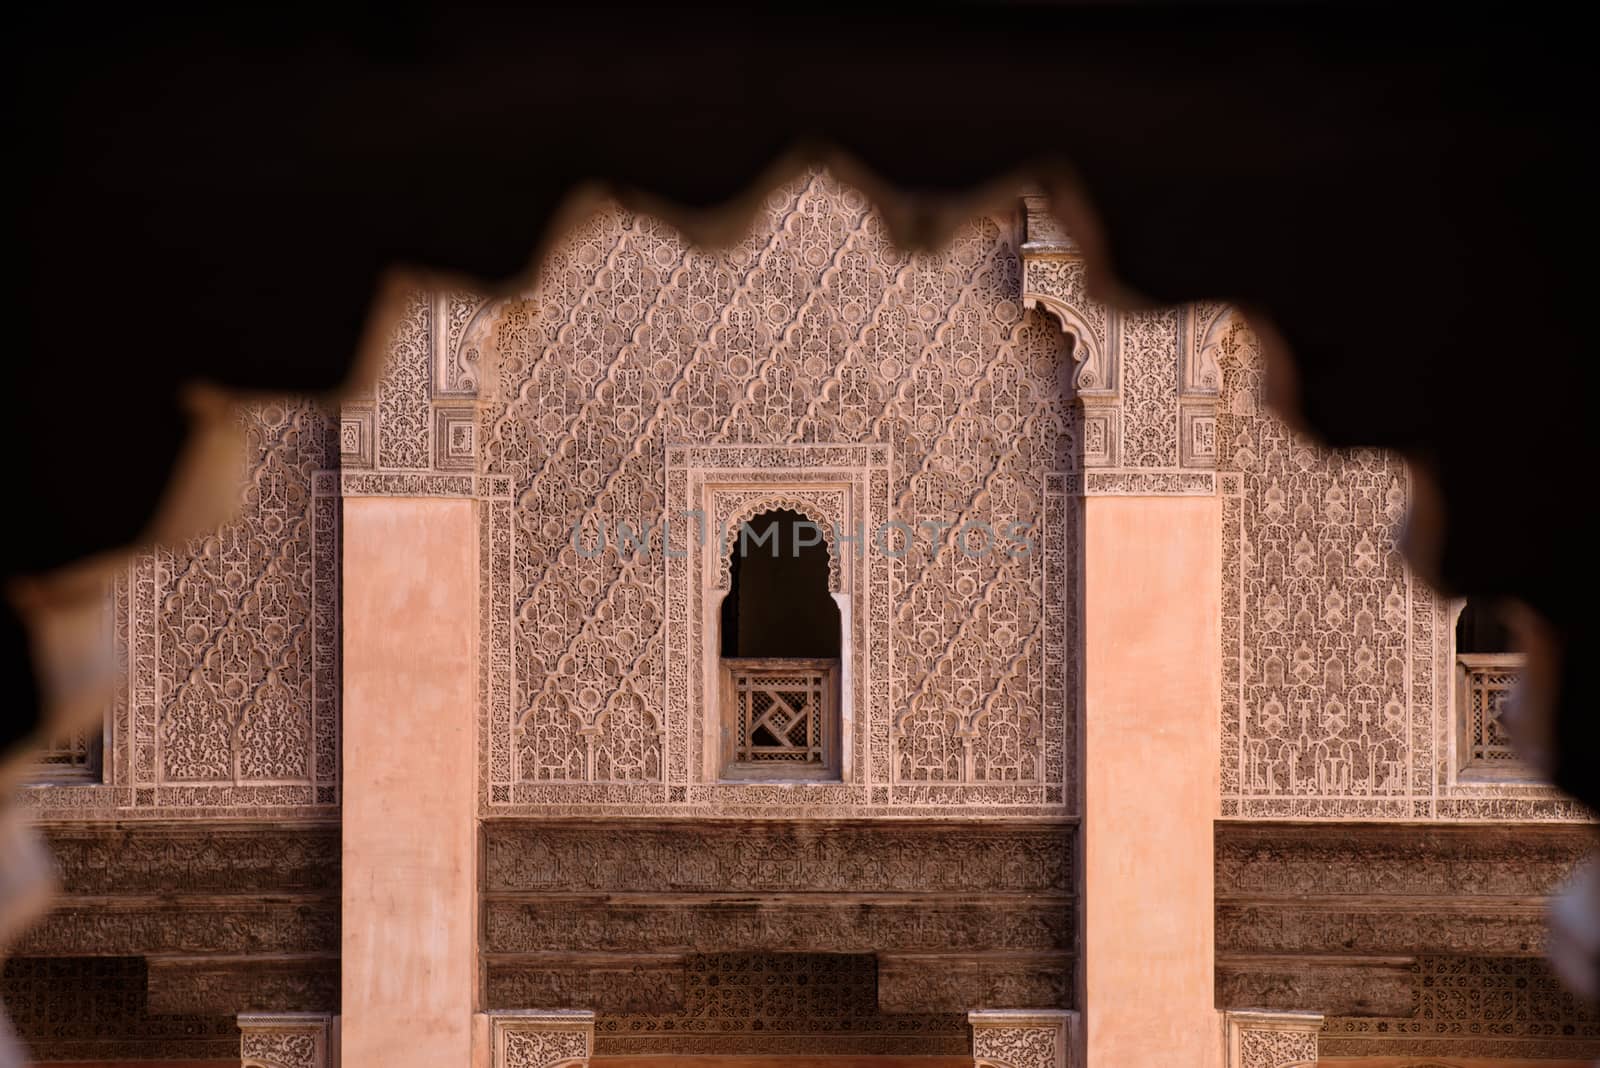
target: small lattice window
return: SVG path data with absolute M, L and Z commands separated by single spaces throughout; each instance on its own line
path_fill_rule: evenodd
M 830 778 L 838 775 L 840 621 L 838 608 L 828 591 L 829 558 L 809 519 L 785 509 L 759 515 L 749 524 L 761 540 L 736 537 L 730 561 L 730 587 L 721 612 L 721 687 L 724 775 L 730 778 Z
M 1510 637 L 1493 606 L 1470 599 L 1462 610 L 1456 627 L 1455 690 L 1458 766 L 1465 778 L 1529 778 L 1533 774 L 1514 748 L 1505 720 L 1509 697 L 1523 669 L 1523 656 L 1509 651 Z
M 100 779 L 100 757 L 101 741 L 100 732 L 93 730 L 80 730 L 67 733 L 48 739 L 42 751 L 36 755 L 31 780 L 38 784 L 95 782 Z
M 732 709 L 730 767 L 736 770 L 780 770 L 823 771 L 831 764 L 831 726 L 834 719 L 833 697 L 836 687 L 837 660 L 773 659 L 724 659 L 724 688 Z

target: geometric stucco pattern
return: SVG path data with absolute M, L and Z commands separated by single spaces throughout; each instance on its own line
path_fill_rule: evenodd
M 50 818 L 197 818 L 335 812 L 339 801 L 339 509 L 331 419 L 314 401 L 286 400 L 248 404 L 237 412 L 247 444 L 237 517 L 223 527 L 175 546 L 137 554 L 114 577 L 107 607 L 118 670 L 106 727 L 102 783 L 32 788 L 23 792 L 23 803 Z
M 1050 214 L 1042 196 L 1023 197 L 1023 301 L 1026 307 L 1044 309 L 1072 341 L 1072 394 L 1081 422 L 1081 445 L 1085 494 L 1214 494 L 1215 414 L 1220 383 L 1215 342 L 1204 329 L 1209 305 L 1123 311 L 1107 307 L 1087 297 L 1083 253 Z
M 1588 813 L 1547 786 L 1523 782 L 1458 782 L 1450 765 L 1452 634 L 1447 604 L 1406 568 L 1393 540 L 1408 500 L 1407 474 L 1400 460 L 1377 449 L 1331 450 L 1314 445 L 1266 411 L 1261 402 L 1263 363 L 1259 344 L 1236 311 L 1205 305 L 1213 320 L 1195 333 L 1221 371 L 1222 391 L 1216 418 L 1216 446 L 1224 517 L 1222 755 L 1223 815 L 1251 818 L 1584 820 Z
M 1020 816 L 1065 816 L 1072 794 L 1073 661 L 1071 657 L 1075 520 L 1076 417 L 1066 400 L 1071 356 L 1055 322 L 1023 310 L 1015 221 L 988 217 L 972 220 L 942 252 L 910 255 L 897 249 L 863 195 L 817 170 L 772 193 L 750 234 L 726 251 L 699 251 L 661 222 L 612 207 L 597 213 L 550 249 L 532 292 L 471 313 L 483 337 L 477 472 L 408 475 L 482 499 L 485 632 L 483 805 L 486 811 L 540 813 L 585 806 L 590 813 L 888 814 L 992 803 Z M 882 452 L 882 485 L 872 484 L 876 456 L 822 465 L 860 471 L 875 512 L 910 529 L 909 546 L 892 530 L 882 592 L 862 588 L 861 728 L 869 742 L 845 783 L 815 783 L 815 803 L 758 785 L 720 790 L 690 755 L 691 726 L 671 681 L 684 660 L 668 629 L 681 609 L 661 539 L 664 520 L 684 537 L 683 498 L 668 490 L 669 449 L 746 449 L 740 468 L 778 468 L 783 450 L 817 450 L 806 470 L 829 451 L 870 447 Z M 440 334 L 437 299 L 417 298 L 406 343 L 394 346 L 393 369 L 376 395 L 378 465 L 396 434 L 414 439 L 396 458 L 428 465 L 436 422 L 400 396 L 442 380 L 418 352 Z M 1033 548 L 1013 555 L 964 526 L 1026 524 Z M 648 525 L 648 552 L 621 543 L 620 524 L 637 540 Z

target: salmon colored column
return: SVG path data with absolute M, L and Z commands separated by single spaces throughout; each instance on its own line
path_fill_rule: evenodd
M 343 625 L 342 1063 L 350 1067 L 431 1068 L 471 1064 L 476 957 L 475 916 L 476 830 L 474 741 L 478 571 L 475 505 L 471 500 L 348 496 L 343 503 Z
M 1084 499 L 1083 903 L 1084 921 L 1082 1002 L 1088 1068 L 1172 1065 L 1187 1068 L 1219 1068 L 1222 1062 L 1221 1019 L 1214 1007 L 1213 822 L 1218 813 L 1220 684 L 1220 503 L 1216 497 L 1105 497 Z

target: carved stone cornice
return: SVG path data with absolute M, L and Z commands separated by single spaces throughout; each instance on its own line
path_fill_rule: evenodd
M 982 1010 L 969 1012 L 968 1019 L 972 1029 L 975 1068 L 1066 1068 L 1077 1063 L 1078 1029 L 1079 1015 L 1074 1012 L 1026 1010 Z
M 241 1036 L 240 1045 L 242 1068 L 328 1068 L 331 1058 L 333 1016 L 326 1013 L 240 1013 L 237 1021 Z

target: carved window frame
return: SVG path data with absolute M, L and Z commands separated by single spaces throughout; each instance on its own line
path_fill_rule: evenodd
M 1518 653 L 1484 654 L 1463 654 L 1458 651 L 1456 635 L 1460 617 L 1467 604 L 1466 598 L 1451 600 L 1446 615 L 1450 683 L 1448 688 L 1450 769 L 1453 781 L 1466 784 L 1545 785 L 1535 769 L 1519 758 L 1507 760 L 1474 759 L 1471 714 L 1471 669 L 1475 666 L 1496 666 L 1520 670 L 1525 664 L 1525 658 Z
M 889 775 L 888 608 L 891 557 L 869 544 L 874 532 L 889 519 L 889 446 L 872 445 L 759 445 L 673 446 L 668 449 L 668 502 L 673 554 L 668 557 L 668 719 L 687 725 L 688 750 L 668 762 L 679 765 L 691 791 L 734 800 L 743 792 L 768 790 L 776 784 L 828 794 L 819 803 L 863 802 L 865 798 L 833 796 L 840 789 L 849 794 Z M 719 531 L 736 531 L 740 520 L 779 508 L 795 510 L 821 525 L 830 553 L 830 590 L 840 608 L 841 631 L 835 768 L 827 777 L 794 775 L 728 778 L 722 739 L 720 609 L 727 590 L 727 558 Z M 854 542 L 858 527 L 865 540 Z
M 29 769 L 26 784 L 30 786 L 97 785 L 102 784 L 106 743 L 106 717 L 102 716 L 98 728 L 89 726 L 52 735 L 45 740 L 44 751 Z M 82 760 L 71 759 L 69 753 L 81 749 Z M 57 756 L 69 757 L 63 760 L 44 759 Z

